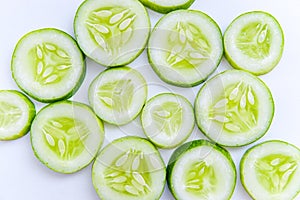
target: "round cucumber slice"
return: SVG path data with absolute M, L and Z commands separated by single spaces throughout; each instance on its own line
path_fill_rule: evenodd
M 193 130 L 195 122 L 193 108 L 190 102 L 184 97 L 180 95 L 172 93 L 162 93 L 150 99 L 146 104 L 142 111 L 141 116 L 141 121 L 144 132 L 147 137 L 157 146 L 163 148 L 172 148 L 177 146 L 183 142 L 189 137 Z
M 196 0 L 174 0 L 170 1 L 160 0 L 138 0 L 141 2 L 146 6 L 151 9 L 158 12 L 163 13 L 167 13 L 175 10 L 182 9 L 186 9 L 190 7 L 193 3 Z
M 111 66 L 109 67 L 125 65 L 131 62 L 143 51 L 148 39 L 150 31 L 150 22 L 148 14 L 144 6 L 137 0 L 87 0 L 82 3 L 77 12 L 74 22 L 74 28 L 76 37 L 80 47 L 85 54 L 96 62 L 105 66 Z
M 29 33 L 22 37 L 17 44 L 13 53 L 11 67 L 13 78 L 21 89 L 30 96 L 35 99 L 42 102 L 53 102 L 71 97 L 79 88 L 85 76 L 85 65 L 84 58 L 74 39 L 65 32 L 52 28 L 46 28 L 44 29 L 36 30 Z
M 89 107 L 81 103 L 69 101 L 61 101 L 49 105 L 45 107 L 38 113 L 31 126 L 31 141 L 34 152 L 38 159 L 49 168 L 57 172 L 64 173 L 73 173 L 80 170 L 89 164 L 94 159 L 104 140 L 104 129 L 102 121 L 97 118 L 97 117 Z
M 199 11 L 193 10 L 180 10 L 178 11 L 174 11 L 161 18 L 155 26 L 148 43 L 148 53 L 149 61 L 153 69 L 162 80 L 170 84 L 183 87 L 191 87 L 199 84 L 205 80 L 217 67 L 221 60 L 223 54 L 222 35 L 220 29 L 214 20 L 207 15 Z
M 158 200 L 162 194 L 165 184 L 166 172 L 165 165 L 157 149 L 148 141 L 142 138 L 130 136 L 129 137 L 119 138 L 108 145 L 100 152 L 95 161 L 92 170 L 92 178 L 94 186 L 100 198 L 103 200 L 119 199 L 120 200 Z
M 256 145 L 248 150 L 246 152 L 242 158 L 240 165 L 240 170 L 241 182 L 246 190 L 253 199 L 276 200 L 290 200 L 295 198 L 300 191 L 300 149 L 299 149 L 293 145 L 286 142 L 275 140 L 267 141 L 260 144 Z
M 269 72 L 277 65 L 281 58 L 284 47 L 284 34 L 280 25 L 276 19 L 271 14 L 261 11 L 251 11 L 243 14 L 237 17 L 228 27 L 224 34 L 224 43 L 225 55 L 230 64 L 235 68 L 244 70 L 252 73 L 256 75 L 261 75 Z
M 218 75 L 206 82 L 206 84 L 200 89 L 195 102 L 195 113 L 198 126 L 203 133 L 209 138 L 219 144 L 226 146 L 239 146 L 246 145 L 255 141 L 262 137 L 267 131 L 272 121 L 274 113 L 274 102 L 270 91 L 266 85 L 257 77 L 249 73 L 239 70 L 228 70 Z
M 35 107 L 31 100 L 21 93 L 17 91 L 13 90 L 0 90 L 0 140 L 10 140 L 17 139 L 23 136 L 28 133 L 32 121 L 36 114 Z
M 132 69 L 128 67 L 120 67 L 116 68 L 111 68 L 100 73 L 94 80 L 90 86 L 89 91 L 89 101 L 93 109 L 98 116 L 103 120 L 109 123 L 117 125 L 122 125 L 126 124 L 135 119 L 142 109 L 146 101 L 147 97 L 147 85 L 145 80 L 141 74 L 136 70 Z
M 176 200 L 189 200 L 208 199 L 229 200 L 234 190 L 236 183 L 236 168 L 228 151 L 217 145 L 205 140 L 196 140 L 184 144 L 174 151 L 170 159 L 167 169 L 167 179 L 169 188 Z

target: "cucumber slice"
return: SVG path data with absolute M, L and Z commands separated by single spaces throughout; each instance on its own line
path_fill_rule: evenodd
M 142 109 L 146 101 L 147 97 L 147 85 L 145 80 L 141 74 L 137 71 L 128 67 L 119 67 L 117 68 L 111 68 L 100 73 L 94 80 L 90 86 L 89 91 L 89 101 L 93 109 L 98 116 L 103 120 L 109 123 L 117 125 L 122 125 L 126 124 L 135 119 Z
M 222 35 L 220 29 L 214 20 L 207 15 L 199 11 L 193 10 L 180 10 L 178 11 L 174 11 L 161 18 L 155 26 L 148 43 L 148 53 L 149 61 L 153 69 L 161 79 L 167 83 L 183 87 L 191 87 L 199 84 L 205 80 L 217 67 L 221 60 L 223 54 Z
M 57 172 L 64 173 L 73 173 L 85 167 L 93 160 L 101 146 L 104 139 L 104 129 L 102 121 L 97 118 L 97 117 L 89 107 L 84 104 L 70 101 L 61 101 L 49 105 L 45 107 L 38 113 L 31 126 L 31 139 L 32 147 L 37 158 L 49 168 Z
M 205 140 L 196 140 L 184 144 L 175 150 L 170 158 L 167 170 L 167 175 L 168 187 L 176 199 L 181 200 L 215 199 L 220 200 L 229 200 L 234 190 L 236 183 L 236 168 L 228 151 L 217 145 Z
M 46 28 L 44 29 L 36 30 L 29 33 L 22 37 L 17 44 L 13 53 L 11 67 L 13 78 L 21 89 L 30 96 L 35 99 L 42 102 L 53 102 L 71 97 L 79 88 L 85 76 L 85 65 L 84 58 L 76 43 L 71 36 L 64 32 L 53 28 Z
M 257 75 L 265 74 L 269 72 L 277 65 L 281 58 L 284 47 L 284 34 L 280 25 L 276 19 L 271 14 L 261 11 L 251 11 L 243 14 L 237 17 L 228 27 L 224 34 L 224 43 L 225 55 L 230 64 L 235 68 L 242 69 Z
M 147 137 L 157 146 L 163 148 L 172 148 L 177 146 L 183 142 L 189 137 L 193 130 L 195 122 L 193 108 L 190 102 L 184 97 L 180 95 L 172 93 L 163 93 L 158 95 L 151 98 L 146 104 L 141 114 L 141 121 L 144 132 Z
M 195 102 L 195 113 L 198 126 L 203 133 L 209 138 L 219 144 L 226 146 L 239 146 L 246 145 L 255 141 L 262 137 L 267 131 L 272 121 L 274 113 L 274 102 L 270 91 L 266 85 L 257 77 L 249 73 L 239 70 L 228 70 L 218 75 L 206 82 L 206 84 L 200 89 Z
M 190 7 L 193 3 L 196 0 L 174 0 L 170 1 L 160 0 L 138 0 L 141 2 L 146 6 L 151 9 L 158 12 L 163 13 L 167 13 L 175 10 L 182 9 L 186 9 Z
M 248 150 L 246 152 L 242 158 L 240 165 L 240 171 L 241 181 L 244 187 L 253 199 L 276 200 L 290 200 L 295 198 L 300 191 L 300 149 L 286 142 L 275 140 L 267 141 L 260 144 L 256 145 Z
M 74 29 L 77 40 L 81 48 L 86 55 L 95 61 L 105 66 L 118 66 L 125 65 L 131 62 L 143 51 L 149 36 L 150 30 L 150 20 L 147 12 L 143 5 L 137 0 L 87 0 L 82 3 L 77 12 L 74 22 Z
M 10 140 L 17 139 L 23 136 L 28 133 L 32 121 L 36 113 L 34 104 L 26 96 L 19 92 L 14 90 L 0 90 L 0 140 Z
M 98 155 L 92 169 L 92 176 L 93 184 L 99 196 L 103 200 L 110 200 L 114 199 L 123 200 L 158 200 L 162 194 L 165 184 L 166 172 L 165 165 L 157 149 L 148 141 L 142 138 L 130 136 L 117 139 L 105 147 Z

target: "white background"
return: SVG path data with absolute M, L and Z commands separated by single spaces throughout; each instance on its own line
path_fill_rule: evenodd
M 274 15 L 281 24 L 285 34 L 285 49 L 281 61 L 277 67 L 268 74 L 261 77 L 271 89 L 275 102 L 275 115 L 271 127 L 265 136 L 254 144 L 271 139 L 280 139 L 294 144 L 300 148 L 300 133 L 299 129 L 300 119 L 300 67 L 299 63 L 300 27 L 300 0 L 253 0 L 249 1 L 235 0 L 197 0 L 191 8 L 200 10 L 211 16 L 219 25 L 223 32 L 232 20 L 241 13 L 253 10 L 264 10 Z M 70 200 L 95 200 L 99 199 L 93 188 L 91 180 L 91 165 L 79 172 L 69 175 L 55 173 L 40 163 L 35 157 L 31 148 L 29 134 L 22 138 L 14 141 L 0 142 L 0 200 Z M 30 31 L 45 27 L 55 27 L 73 35 L 73 29 L 72 24 L 75 13 L 82 0 L 11 0 L 1 2 L 0 17 L 0 89 L 18 89 L 11 76 L 10 67 L 11 56 L 15 45 L 21 36 Z M 174 87 L 166 84 L 159 80 L 150 67 L 145 52 L 138 59 L 129 65 L 143 73 L 149 84 L 149 98 L 157 93 L 165 91 L 173 91 L 184 95 L 193 103 L 195 96 L 201 85 L 192 89 Z M 87 59 L 87 76 L 80 89 L 72 99 L 87 103 L 87 88 L 94 77 L 105 68 Z M 106 124 L 106 143 L 123 135 L 143 135 L 139 125 L 140 121 L 136 120 L 128 126 L 117 128 Z M 241 185 L 238 177 L 236 189 L 232 197 L 235 200 L 246 200 L 250 199 Z M 237 167 L 242 154 L 253 144 L 239 148 L 228 148 L 232 155 Z M 205 138 L 196 127 L 189 140 Z M 152 26 L 162 15 L 149 10 Z M 224 59 L 215 73 L 231 68 Z M 160 150 L 166 163 L 173 150 Z M 169 200 L 174 199 L 166 188 L 161 200 Z M 44 104 L 35 102 L 39 111 Z

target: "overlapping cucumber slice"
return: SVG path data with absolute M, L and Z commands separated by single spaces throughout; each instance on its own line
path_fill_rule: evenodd
M 196 140 L 184 144 L 174 151 L 170 159 L 167 169 L 167 179 L 169 188 L 176 199 L 181 200 L 215 199 L 222 200 L 229 200 L 234 190 L 236 182 L 236 168 L 228 151 L 217 145 L 205 140 Z
M 146 82 L 142 75 L 136 70 L 125 66 L 126 67 L 111 68 L 100 73 L 94 80 L 90 86 L 89 91 L 89 100 L 92 107 L 95 112 L 100 118 L 109 123 L 117 125 L 123 125 L 128 123 L 134 119 L 139 114 L 143 107 L 146 101 L 147 97 L 147 91 L 148 91 Z
M 175 10 L 182 9 L 186 9 L 190 7 L 193 3 L 196 0 L 174 0 L 170 1 L 162 0 L 138 0 L 141 2 L 146 6 L 151 9 L 158 12 L 163 13 L 167 13 Z
M 78 9 L 74 22 L 74 29 L 77 40 L 81 48 L 86 55 L 95 61 L 105 66 L 119 66 L 127 64 L 134 60 L 143 50 L 147 42 L 150 31 L 150 22 L 148 14 L 143 5 L 138 0 L 85 0 Z
M 190 87 L 197 85 L 204 81 L 217 67 L 222 57 L 223 53 L 222 34 L 216 22 L 209 16 L 199 11 L 193 10 L 179 10 L 169 13 L 161 18 L 154 28 L 149 40 L 148 47 L 148 55 L 150 64 L 159 77 L 166 82 L 177 86 Z
M 275 140 L 267 141 L 260 144 L 256 145 L 248 150 L 246 152 L 242 158 L 240 165 L 240 175 L 242 183 L 244 187 L 253 199 L 276 200 L 290 200 L 295 198 L 300 191 L 300 150 L 293 145 L 286 142 Z
M 239 70 L 228 70 L 218 75 L 206 82 L 206 83 L 200 90 L 195 101 L 195 113 L 198 126 L 206 136 L 219 144 L 227 146 L 242 146 L 253 142 L 262 137 L 268 129 L 272 121 L 274 113 L 274 103 L 271 93 L 266 85 L 258 78 L 250 73 Z
M 166 171 L 164 163 L 157 149 L 153 145 L 153 144 L 146 140 L 141 138 L 131 136 L 129 137 L 125 137 L 115 140 L 106 146 L 98 155 L 94 163 L 92 171 L 92 177 L 94 186 L 99 196 L 103 200 L 110 200 L 114 199 L 125 200 L 158 200 L 160 197 L 164 189 L 166 176 Z
M 284 46 L 284 35 L 281 27 L 279 23 L 271 14 L 261 11 L 251 11 L 243 14 L 237 17 L 228 27 L 224 35 L 224 41 L 225 55 L 230 64 L 237 69 L 242 69 L 257 75 L 265 74 L 272 70 L 277 65 L 281 58 Z
M 23 136 L 28 133 L 29 129 L 30 129 L 31 123 L 36 114 L 35 107 L 31 100 L 27 98 L 24 94 L 14 90 L 0 90 L 0 140 L 11 140 L 19 138 Z
M 172 93 L 162 93 L 153 97 L 148 101 L 143 109 L 141 116 L 141 120 L 145 135 L 157 146 L 163 148 L 172 148 L 177 146 L 186 140 L 190 135 L 194 127 L 195 122 L 193 108 L 190 102 L 184 97 L 180 95 Z
M 81 103 L 69 101 L 61 101 L 48 105 L 39 112 L 33 122 L 31 128 L 31 141 L 34 152 L 38 159 L 49 168 L 57 172 L 64 173 L 73 173 L 87 166 L 95 157 L 104 139 L 104 129 L 103 124 L 89 107 Z
M 42 102 L 53 102 L 71 97 L 79 88 L 85 76 L 85 63 L 83 55 L 74 39 L 64 32 L 53 28 L 46 28 L 43 29 L 32 31 L 21 38 L 15 48 L 12 59 L 11 66 L 12 74 L 14 79 L 20 88 L 30 96 L 35 99 Z

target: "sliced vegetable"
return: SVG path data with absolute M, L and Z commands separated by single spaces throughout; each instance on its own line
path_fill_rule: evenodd
M 198 126 L 207 137 L 219 144 L 227 146 L 242 146 L 254 142 L 263 136 L 267 131 L 272 121 L 274 113 L 274 102 L 270 91 L 266 85 L 257 77 L 249 73 L 239 70 L 228 70 L 218 75 L 206 82 L 206 84 L 200 89 L 195 102 L 195 113 Z
M 30 96 L 35 99 L 42 102 L 53 102 L 71 97 L 79 88 L 85 76 L 85 65 L 84 58 L 74 39 L 63 31 L 52 28 L 46 28 L 44 29 L 36 30 L 29 33 L 22 37 L 16 46 L 13 54 L 11 66 L 12 74 L 14 79 L 20 88 Z
M 193 130 L 195 122 L 193 108 L 189 101 L 184 97 L 180 95 L 172 93 L 163 93 L 153 97 L 148 101 L 143 109 L 141 116 L 141 120 L 145 135 L 157 146 L 163 148 L 172 148 L 179 145 L 187 139 L 190 135 Z
M 24 94 L 14 90 L 0 90 L 0 140 L 10 140 L 17 139 L 23 136 L 28 133 L 32 121 L 36 114 L 35 107 L 31 100 L 27 98 Z
M 87 0 L 82 3 L 77 12 L 74 22 L 74 29 L 77 40 L 81 48 L 86 55 L 95 61 L 105 66 L 118 66 L 125 65 L 131 62 L 143 51 L 149 36 L 150 30 L 150 22 L 148 14 L 143 5 L 137 0 Z
M 286 142 L 275 140 L 267 141 L 254 146 L 248 150 L 246 152 L 242 158 L 240 165 L 240 171 L 241 181 L 244 187 L 253 199 L 276 200 L 289 200 L 294 199 L 300 191 L 300 150 L 295 146 Z
M 184 144 L 174 151 L 170 159 L 167 169 L 167 179 L 169 188 L 174 196 L 178 200 L 189 200 L 208 199 L 229 200 L 234 190 L 236 183 L 236 168 L 228 151 L 217 145 L 205 140 L 196 140 Z
M 217 67 L 221 60 L 223 54 L 222 35 L 218 26 L 214 20 L 207 15 L 199 11 L 193 10 L 180 10 L 178 11 L 174 11 L 161 18 L 155 26 L 148 43 L 148 53 L 149 61 L 153 69 L 162 80 L 170 84 L 185 87 L 191 87 L 199 84 L 205 80 Z
M 170 1 L 162 0 L 138 0 L 141 2 L 146 6 L 151 9 L 158 12 L 163 13 L 167 13 L 175 10 L 182 9 L 186 9 L 190 7 L 193 3 L 196 0 L 174 0 Z
M 99 154 L 93 166 L 92 173 L 93 184 L 99 196 L 103 200 L 110 200 L 114 199 L 125 200 L 158 200 L 160 197 L 164 189 L 166 176 L 166 171 L 164 163 L 158 151 L 148 140 L 136 137 L 130 136 L 128 137 L 120 138 L 107 145 Z
M 95 157 L 104 139 L 104 129 L 102 121 L 97 118 L 97 117 L 89 107 L 82 103 L 67 101 L 61 101 L 48 105 L 39 112 L 33 122 L 31 128 L 31 141 L 34 152 L 38 159 L 49 168 L 57 172 L 64 173 L 73 173 L 87 166 Z
M 102 72 L 96 77 L 90 86 L 89 91 L 89 100 L 91 105 L 95 112 L 100 118 L 109 123 L 117 125 L 122 125 L 126 124 L 135 119 L 142 109 L 146 101 L 147 95 L 147 85 L 145 80 L 141 74 L 136 70 L 132 69 L 128 67 L 118 67 L 109 69 Z
M 257 75 L 265 74 L 272 70 L 277 65 L 281 58 L 284 46 L 284 34 L 279 23 L 271 14 L 261 11 L 251 11 L 243 14 L 234 19 L 225 32 L 224 37 L 224 41 L 225 55 L 230 64 L 235 68 L 242 69 Z

